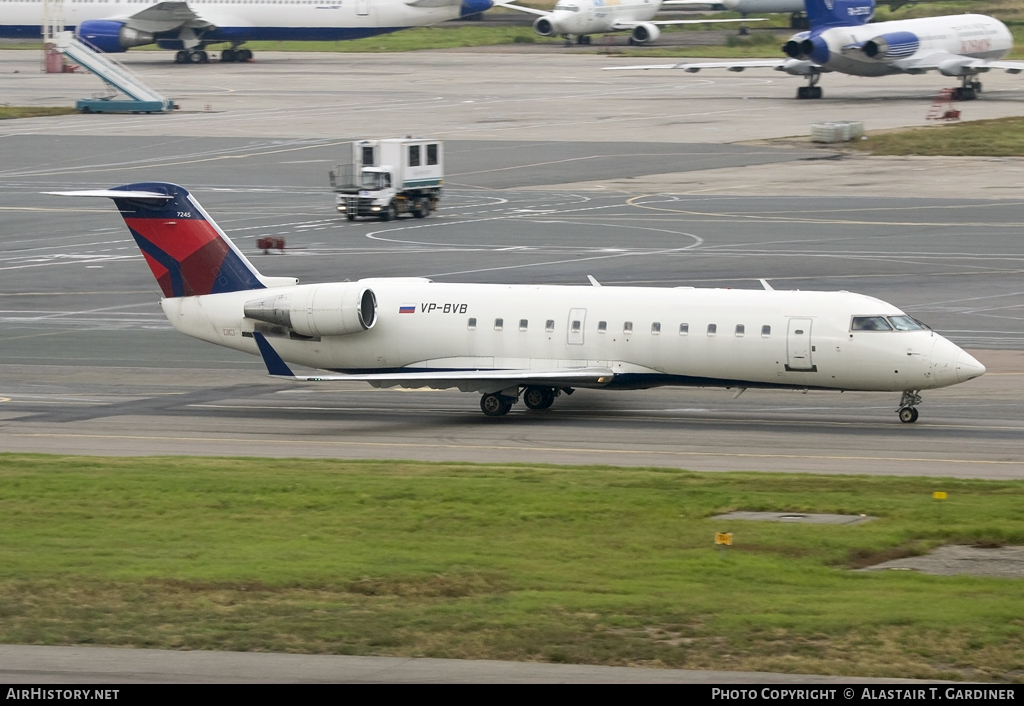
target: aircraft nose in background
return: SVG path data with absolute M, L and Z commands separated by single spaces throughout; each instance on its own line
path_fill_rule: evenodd
M 960 350 L 956 359 L 956 371 L 957 379 L 962 382 L 981 376 L 986 372 L 985 366 L 965 351 Z
M 461 16 L 464 17 L 476 14 L 481 13 L 492 8 L 494 4 L 492 0 L 462 0 L 461 9 Z

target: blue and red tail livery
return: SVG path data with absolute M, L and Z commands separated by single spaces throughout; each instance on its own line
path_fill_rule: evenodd
M 186 189 L 171 183 L 147 182 L 115 187 L 103 194 L 113 199 L 166 297 L 201 295 L 264 288 L 258 272 L 224 234 Z

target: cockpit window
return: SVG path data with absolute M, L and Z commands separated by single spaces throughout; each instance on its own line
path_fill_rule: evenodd
M 897 331 L 903 331 L 924 330 L 927 328 L 911 317 L 907 316 L 891 316 L 887 319 Z
M 852 318 L 851 331 L 891 331 L 892 327 L 884 316 L 855 316 Z

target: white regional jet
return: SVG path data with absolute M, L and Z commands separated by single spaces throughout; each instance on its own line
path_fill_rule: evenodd
M 874 0 L 805 0 L 811 30 L 794 34 L 782 48 L 790 59 L 709 62 L 623 67 L 614 69 L 681 69 L 693 73 L 708 68 L 722 68 L 738 72 L 748 68 L 765 67 L 808 78 L 809 85 L 798 88 L 797 98 L 822 98 L 822 89 L 816 85 L 821 74 L 833 71 L 850 75 L 870 77 L 896 74 L 920 74 L 935 70 L 947 76 L 961 78 L 962 83 L 953 96 L 960 101 L 974 99 L 982 87 L 976 76 L 994 69 L 1001 69 L 1014 74 L 1024 72 L 1024 61 L 1002 61 L 1012 48 L 1013 38 L 1007 27 L 995 18 L 974 13 L 868 24 L 874 13 Z
M 590 44 L 590 35 L 624 31 L 630 31 L 630 44 L 645 44 L 656 40 L 660 35 L 660 26 L 670 25 L 744 22 L 744 19 L 706 19 L 659 21 L 651 20 L 664 5 L 680 4 L 673 0 L 563 0 L 559 0 L 551 12 L 521 6 L 506 2 L 496 2 L 497 6 L 537 15 L 533 26 L 536 33 L 542 36 L 563 36 L 569 44 L 575 36 L 576 44 Z
M 221 62 L 252 60 L 252 50 L 237 47 L 248 41 L 332 41 L 362 38 L 414 27 L 430 25 L 485 11 L 493 5 L 492 0 L 198 0 L 153 3 L 149 0 L 68 0 L 64 5 L 64 21 L 68 28 L 76 27 L 76 35 L 105 53 L 122 52 L 132 47 L 156 43 L 162 49 L 177 50 L 175 63 L 207 63 L 205 48 L 213 44 L 229 43 L 231 47 L 221 52 Z M 0 38 L 41 38 L 42 0 L 0 0 Z
M 195 338 L 263 357 L 271 376 L 304 381 L 364 381 L 375 387 L 452 388 L 481 394 L 481 410 L 489 416 L 505 415 L 521 397 L 529 409 L 547 409 L 562 391 L 569 395 L 575 388 L 640 389 L 667 385 L 736 388 L 818 389 L 902 392 L 898 419 L 910 423 L 918 418 L 919 391 L 952 385 L 983 375 L 985 367 L 966 352 L 895 307 L 872 297 L 845 292 L 777 291 L 765 284 L 765 290 L 622 287 L 529 285 L 443 284 L 420 278 L 386 278 L 302 285 L 296 279 L 263 277 L 184 188 L 170 183 L 136 183 L 106 190 L 53 192 L 63 196 L 112 197 L 164 293 L 162 308 L 174 328 Z M 339 374 L 293 374 L 286 361 Z

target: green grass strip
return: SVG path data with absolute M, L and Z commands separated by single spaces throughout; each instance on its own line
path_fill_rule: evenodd
M 1024 667 L 1024 584 L 1015 580 L 893 572 L 856 573 L 849 568 L 950 543 L 1024 544 L 1024 482 L 736 473 L 703 474 L 669 469 L 497 464 L 490 465 L 249 458 L 109 458 L 0 454 L 0 642 L 30 644 L 99 644 L 149 647 L 478 658 L 953 679 L 1015 679 Z M 710 515 L 738 509 L 875 515 L 879 519 L 855 526 L 711 521 Z M 733 531 L 736 544 L 722 555 L 712 547 L 715 531 Z M 941 509 L 931 495 L 936 489 L 950 493 Z
M 78 112 L 74 108 L 68 107 L 22 107 L 0 106 L 0 120 L 10 119 L 53 116 L 73 114 Z
M 874 155 L 965 156 L 1024 156 L 1024 117 L 1010 117 L 998 119 L 942 124 L 921 128 L 915 128 L 879 134 L 869 134 L 867 140 L 850 143 L 851 148 L 869 152 Z M 970 110 L 970 103 L 953 103 L 953 108 Z

